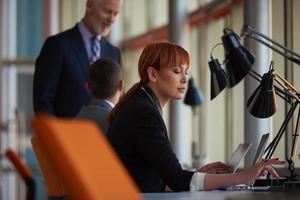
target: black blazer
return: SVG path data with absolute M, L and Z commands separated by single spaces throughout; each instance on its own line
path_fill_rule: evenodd
M 48 38 L 45 42 L 39 55 L 36 61 L 33 88 L 34 110 L 36 112 L 42 111 L 61 117 L 75 117 L 80 110 L 82 106 L 88 104 L 91 100 L 91 96 L 85 88 L 85 84 L 88 78 L 89 62 L 83 40 L 77 25 L 76 24 L 73 28 Z M 104 57 L 113 59 L 120 63 L 120 53 L 119 49 L 110 44 L 105 38 L 101 38 L 101 57 Z
M 190 182 L 194 172 L 183 170 L 176 156 L 173 151 L 169 141 L 165 124 L 159 110 L 160 108 L 157 103 L 158 101 L 153 92 L 148 88 L 146 88 L 147 93 L 141 89 L 128 99 L 118 112 L 109 129 L 108 136 L 114 148 L 122 161 L 136 182 L 142 192 L 163 192 L 167 184 L 173 191 L 188 191 L 189 189 Z M 150 93 L 151 98 L 148 97 Z

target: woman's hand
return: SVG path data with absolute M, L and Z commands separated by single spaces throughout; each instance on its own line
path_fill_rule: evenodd
M 263 176 L 268 174 L 268 173 L 272 174 L 273 177 L 278 178 L 279 178 L 279 176 L 276 171 L 275 171 L 271 165 L 273 164 L 276 165 L 284 165 L 287 163 L 284 161 L 282 161 L 278 159 L 268 159 L 270 160 L 265 160 L 258 163 L 239 173 L 239 174 L 243 180 L 242 182 L 246 184 L 253 182 L 254 180 L 260 176 Z
M 213 162 L 215 163 L 211 163 L 204 166 L 197 170 L 197 172 L 199 172 L 211 174 L 223 174 L 232 173 L 233 171 L 233 169 L 229 166 L 221 162 Z

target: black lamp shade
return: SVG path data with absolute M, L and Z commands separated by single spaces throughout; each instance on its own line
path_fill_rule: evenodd
M 250 70 L 255 60 L 255 57 L 246 49 L 240 44 L 238 35 L 229 29 L 224 29 L 224 35 L 222 36 L 222 40 L 225 51 L 226 65 L 226 70 L 228 75 L 229 87 L 232 87 L 239 83 L 248 73 Z
M 260 118 L 267 118 L 273 115 L 276 111 L 278 106 L 277 103 L 276 96 L 274 88 L 274 75 L 271 73 L 273 72 L 269 72 L 264 74 L 260 84 L 253 93 L 248 100 L 247 105 L 249 112 L 254 116 Z
M 203 97 L 199 89 L 195 86 L 193 78 L 190 78 L 188 82 L 188 87 L 186 95 L 184 99 L 184 103 L 190 106 L 196 106 L 201 105 L 204 101 Z
M 210 68 L 211 74 L 211 100 L 215 98 L 227 85 L 228 81 L 227 80 L 227 75 L 225 71 L 222 67 L 218 60 L 219 59 L 213 59 L 208 63 Z

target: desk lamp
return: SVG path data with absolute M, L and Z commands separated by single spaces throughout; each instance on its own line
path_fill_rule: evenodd
M 211 81 L 211 89 L 212 87 L 211 99 L 215 98 L 222 90 L 214 88 L 225 88 L 226 86 L 225 81 L 215 81 L 228 79 L 228 86 L 233 87 L 248 74 L 261 83 L 258 86 L 248 100 L 247 105 L 249 112 L 254 116 L 260 118 L 266 118 L 272 116 L 276 111 L 278 106 L 277 105 L 276 95 L 280 97 L 292 106 L 291 107 L 282 125 L 274 138 L 265 151 L 266 156 L 265 159 L 271 158 L 278 144 L 281 137 L 286 129 L 288 123 L 292 117 L 296 109 L 300 102 L 300 92 L 291 84 L 277 73 L 274 68 L 274 62 L 271 60 L 269 71 L 262 76 L 256 72 L 251 68 L 254 63 L 255 57 L 242 46 L 239 41 L 240 39 L 238 35 L 228 28 L 225 28 L 222 38 L 222 42 L 225 52 L 225 58 L 226 72 L 219 72 L 223 70 L 217 59 L 214 59 L 211 55 L 211 60 L 209 64 L 213 78 Z M 300 63 L 300 55 L 290 50 L 260 33 L 255 31 L 251 26 L 244 25 L 241 32 L 241 36 L 251 38 L 263 44 L 286 58 L 299 65 Z M 300 123 L 300 108 L 299 110 L 296 126 L 294 131 L 293 138 L 292 149 L 289 158 L 287 158 L 290 173 L 289 180 L 291 181 L 295 181 L 297 176 L 294 168 L 295 152 L 296 152 L 299 135 Z

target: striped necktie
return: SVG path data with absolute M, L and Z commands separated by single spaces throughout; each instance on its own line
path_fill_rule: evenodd
M 96 37 L 92 37 L 91 40 L 91 55 L 90 64 L 94 63 L 94 62 L 100 58 L 100 39 Z

